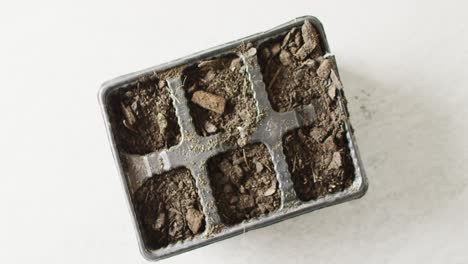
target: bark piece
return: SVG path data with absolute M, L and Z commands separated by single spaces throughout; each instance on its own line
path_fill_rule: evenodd
M 339 169 L 342 165 L 342 157 L 340 152 L 338 151 L 337 151 L 333 153 L 333 156 L 330 163 L 328 167 L 328 169 Z
M 292 62 L 291 53 L 287 52 L 289 51 L 283 50 L 282 50 L 279 56 L 280 62 L 285 66 L 290 65 Z
M 197 91 L 193 94 L 192 98 L 192 102 L 200 106 L 201 107 L 214 112 L 221 114 L 224 112 L 225 108 L 225 100 L 223 97 L 203 91 Z
M 250 48 L 246 53 L 247 57 L 251 57 L 255 56 L 257 52 L 256 48 Z
M 331 84 L 328 89 L 328 92 L 327 92 L 329 96 L 331 99 L 335 99 L 336 95 L 336 88 L 334 84 Z
M 281 48 L 280 43 L 275 44 L 271 49 L 271 52 L 272 56 L 276 56 L 281 50 Z
M 311 24 L 308 20 L 305 20 L 305 21 L 301 29 L 302 35 L 302 36 L 304 43 L 300 49 L 298 50 L 297 55 L 300 60 L 304 60 L 309 54 L 311 54 L 318 44 L 318 36 L 315 30 Z
M 277 184 L 276 180 L 274 180 L 271 185 L 270 188 L 269 188 L 262 194 L 265 196 L 269 196 L 273 195 L 276 191 L 277 187 L 276 184 Z
M 166 118 L 162 113 L 158 113 L 156 117 L 157 119 L 158 126 L 159 128 L 160 134 L 165 134 L 166 130 L 168 126 L 168 123 Z
M 326 79 L 329 77 L 332 65 L 331 61 L 329 59 L 325 59 L 320 65 L 318 69 L 317 70 L 317 75 L 322 79 Z
M 135 116 L 133 112 L 130 107 L 126 106 L 122 103 L 121 105 L 123 114 L 126 122 L 128 126 L 133 126 L 134 123 L 135 125 L 136 120 Z
M 196 234 L 200 229 L 202 225 L 203 221 L 203 214 L 199 211 L 195 209 L 191 208 L 187 210 L 186 219 L 189 229 L 191 230 L 193 234 Z
M 343 86 L 334 69 L 331 69 L 330 76 L 331 79 L 333 84 L 334 84 L 337 89 L 342 89 Z
M 212 133 L 216 133 L 217 129 L 217 127 L 213 124 L 210 122 L 206 121 L 204 125 L 204 128 L 206 132 L 211 134 Z

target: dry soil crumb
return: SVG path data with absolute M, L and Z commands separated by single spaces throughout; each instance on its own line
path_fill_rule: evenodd
M 301 28 L 293 28 L 283 37 L 271 40 L 263 44 L 259 48 L 259 63 L 261 67 L 264 82 L 265 82 L 269 98 L 273 108 L 277 111 L 282 112 L 289 111 L 298 106 L 310 104 L 314 96 L 310 88 L 319 86 L 322 79 L 317 75 L 317 70 L 323 59 L 322 57 L 323 53 L 320 43 L 319 35 L 314 27 L 307 20 Z
M 210 159 L 208 163 L 208 168 L 211 185 L 221 219 L 225 224 L 230 225 L 242 222 L 242 221 L 270 213 L 278 209 L 280 205 L 280 193 L 270 157 L 266 147 L 262 144 L 257 144 L 253 145 L 247 145 L 246 147 L 221 154 Z
M 255 103 L 245 69 L 240 58 L 234 55 L 230 55 L 216 59 L 203 61 L 192 67 L 184 71 L 186 78 L 184 86 L 186 90 L 186 93 L 197 133 L 203 136 L 219 133 L 226 135 L 225 141 L 232 143 L 239 143 L 241 146 L 246 143 L 248 137 L 256 125 L 256 112 Z
M 189 170 L 181 168 L 160 175 L 156 175 L 146 181 L 135 194 L 135 207 L 142 229 L 146 244 L 152 249 L 156 249 L 164 247 L 175 242 L 189 238 L 204 231 L 205 227 L 204 217 L 196 190 L 194 181 Z
M 166 83 L 154 76 L 141 79 L 137 83 L 126 88 L 120 89 L 115 92 L 110 96 L 111 116 L 112 125 L 115 130 L 114 134 L 118 148 L 128 153 L 135 154 L 144 154 L 173 146 L 179 142 L 180 132 L 175 113 Z

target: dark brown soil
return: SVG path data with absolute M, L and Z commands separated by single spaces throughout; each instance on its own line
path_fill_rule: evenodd
M 300 28 L 294 28 L 283 37 L 271 40 L 260 45 L 259 50 L 259 61 L 262 71 L 263 79 L 265 83 L 271 104 L 274 110 L 281 112 L 289 111 L 298 106 L 310 104 L 314 98 L 314 95 L 311 88 L 319 86 L 322 79 L 317 75 L 317 70 L 323 59 L 322 57 L 323 53 L 320 42 L 319 35 L 316 30 L 308 21 Z
M 291 111 L 305 105 L 312 104 L 317 115 L 312 125 L 287 132 L 283 139 L 284 151 L 298 198 L 307 201 L 345 190 L 354 181 L 354 168 L 347 145 L 344 127 L 346 117 L 339 104 L 342 86 L 332 59 L 325 59 L 317 30 L 306 20 L 303 26 L 293 29 L 283 36 L 266 42 L 259 46 L 258 57 L 269 98 L 273 108 L 280 112 Z M 257 115 L 255 103 L 247 74 L 240 58 L 235 55 L 229 55 L 204 61 L 186 68 L 176 70 L 183 75 L 184 87 L 196 131 L 201 137 L 221 133 L 222 139 L 221 144 L 237 144 L 239 148 L 218 155 L 207 160 L 208 174 L 216 205 L 223 225 L 232 225 L 276 211 L 280 206 L 280 192 L 270 156 L 266 147 L 262 143 L 246 145 L 250 134 L 256 130 Z M 189 170 L 180 168 L 149 178 L 134 194 L 133 201 L 145 243 L 149 249 L 157 249 L 190 238 L 205 231 L 205 220 L 193 178 Z M 135 84 L 115 92 L 110 97 L 110 115 L 118 149 L 131 154 L 145 154 L 174 146 L 180 141 L 180 130 L 166 83 L 155 75 L 141 80 Z M 239 48 L 251 59 L 258 52 L 250 44 Z
M 295 190 L 300 199 L 306 201 L 344 190 L 350 186 L 354 179 L 354 170 L 352 161 L 347 146 L 347 142 L 341 116 L 336 111 L 329 116 L 325 115 L 315 122 L 313 126 L 305 127 L 289 132 L 284 138 L 284 147 Z
M 201 62 L 194 66 L 184 71 L 186 78 L 184 86 L 186 90 L 186 93 L 197 133 L 202 136 L 220 133 L 226 134 L 226 141 L 233 143 L 245 144 L 256 123 L 256 112 L 255 103 L 245 69 L 242 64 L 242 60 L 235 55 L 229 55 L 220 58 Z
M 342 87 L 332 61 L 324 58 L 319 35 L 310 22 L 306 21 L 300 28 L 294 28 L 281 38 L 270 40 L 260 46 L 259 61 L 271 104 L 275 110 L 281 112 L 290 111 L 304 105 L 313 104 L 318 117 L 312 125 L 289 132 L 283 139 L 284 149 L 296 192 L 299 198 L 306 201 L 344 190 L 352 184 L 354 175 L 352 161 L 348 151 L 344 128 L 345 115 L 338 106 L 339 91 Z
M 270 213 L 278 209 L 280 205 L 280 193 L 270 157 L 266 147 L 262 144 L 257 144 L 253 145 L 248 145 L 243 148 L 227 152 L 211 158 L 208 163 L 208 168 L 211 185 L 221 219 L 225 224 L 230 225 L 242 222 L 242 221 Z
M 143 230 L 143 236 L 148 247 L 152 249 L 157 249 L 179 241 L 187 239 L 204 231 L 205 225 L 204 217 L 194 182 L 189 170 L 181 168 L 160 175 L 156 175 L 146 181 L 140 189 L 135 193 L 135 206 L 138 218 Z
M 139 80 L 137 83 L 126 88 L 120 89 L 111 95 L 109 104 L 111 108 L 110 115 L 115 132 L 115 139 L 119 149 L 132 154 L 144 154 L 173 146 L 179 142 L 180 134 L 179 128 L 170 96 L 165 82 L 154 76 Z

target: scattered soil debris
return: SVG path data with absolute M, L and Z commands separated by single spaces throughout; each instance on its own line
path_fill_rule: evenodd
M 266 85 L 269 98 L 273 108 L 277 111 L 282 112 L 289 111 L 298 106 L 310 104 L 315 97 L 310 88 L 320 86 L 320 83 L 329 76 L 331 67 L 331 61 L 324 59 L 318 32 L 311 24 L 307 19 L 301 28 L 292 28 L 285 36 L 271 40 L 259 46 L 259 63 L 261 68 L 264 81 Z
M 243 148 L 227 152 L 211 158 L 208 163 L 208 170 L 211 184 L 220 216 L 223 222 L 228 225 L 236 224 L 249 219 L 270 213 L 278 209 L 280 205 L 280 193 L 274 172 L 269 168 L 273 167 L 267 148 L 262 144 L 256 144 L 252 145 L 248 145 Z
M 203 232 L 205 228 L 205 224 L 204 217 L 197 193 L 194 181 L 188 169 L 180 168 L 160 175 L 156 175 L 149 179 L 139 188 L 135 194 L 135 207 L 143 232 L 146 244 L 153 249 L 161 248 L 173 243 L 190 238 Z
M 226 137 L 224 141 L 241 145 L 246 142 L 245 138 L 254 130 L 256 123 L 256 112 L 255 103 L 245 69 L 240 58 L 235 55 L 228 55 L 223 57 L 203 61 L 185 70 L 186 79 L 184 85 L 195 126 L 197 133 L 202 136 L 206 136 L 217 133 L 223 133 Z M 254 51 L 249 52 L 255 55 Z
M 111 123 L 115 130 L 114 134 L 118 147 L 125 152 L 132 154 L 145 154 L 162 149 L 168 148 L 177 144 L 180 138 L 180 131 L 167 87 L 165 81 L 154 76 L 143 78 L 136 83 L 125 88 L 120 89 L 113 93 L 109 98 Z

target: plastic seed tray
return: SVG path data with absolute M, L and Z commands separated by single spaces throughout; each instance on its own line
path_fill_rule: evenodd
M 229 226 L 223 224 L 217 209 L 206 166 L 208 159 L 226 151 L 238 148 L 234 145 L 228 145 L 219 139 L 219 134 L 204 137 L 197 134 L 190 112 L 181 77 L 166 79 L 180 129 L 181 139 L 177 145 L 164 150 L 143 155 L 127 154 L 119 150 L 115 142 L 114 133 L 109 116 L 108 96 L 113 91 L 134 82 L 143 76 L 226 54 L 246 43 L 258 43 L 285 34 L 293 27 L 300 27 L 307 18 L 318 31 L 326 57 L 334 61 L 334 57 L 330 52 L 322 25 L 315 17 L 305 16 L 291 21 L 266 32 L 260 33 L 173 61 L 165 64 L 117 78 L 104 83 L 100 91 L 99 98 L 113 152 L 135 222 L 135 226 L 138 233 L 141 251 L 146 258 L 155 260 L 171 256 L 262 227 L 321 208 L 358 198 L 364 195 L 367 189 L 367 182 L 349 121 L 345 121 L 346 135 L 349 151 L 354 165 L 354 180 L 351 186 L 343 191 L 305 202 L 297 198 L 284 153 L 282 139 L 286 132 L 312 123 L 316 117 L 313 105 L 304 106 L 288 112 L 275 112 L 271 106 L 256 55 L 243 53 L 241 57 L 244 62 L 258 113 L 262 113 L 262 117 L 247 144 L 262 143 L 267 147 L 277 180 L 281 199 L 281 204 L 278 210 L 263 216 L 244 221 L 238 224 Z M 194 180 L 205 219 L 205 228 L 203 233 L 185 241 L 181 241 L 153 251 L 145 243 L 131 197 L 147 178 L 181 167 L 189 169 Z M 343 91 L 340 90 L 339 103 L 342 111 L 348 116 Z M 124 170 L 122 163 L 132 164 Z

